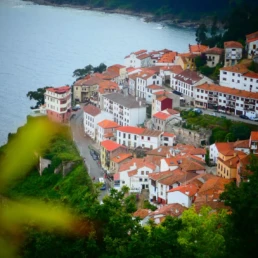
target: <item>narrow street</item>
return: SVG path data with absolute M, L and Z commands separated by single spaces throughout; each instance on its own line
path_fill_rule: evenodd
M 89 145 L 90 145 L 94 143 L 92 139 L 88 136 L 84 134 L 83 125 L 83 105 L 82 108 L 76 112 L 75 111 L 75 116 L 72 117 L 70 121 L 71 130 L 73 135 L 73 140 L 75 143 L 82 158 L 84 158 L 85 164 L 87 168 L 89 175 L 91 178 L 95 178 L 94 182 L 98 182 L 99 177 L 103 177 L 104 179 L 104 172 L 100 166 L 98 164 L 98 160 L 93 160 L 92 155 L 91 157 L 90 152 Z M 110 186 L 110 182 L 106 179 L 106 186 L 107 186 L 106 190 L 100 190 L 100 193 L 99 200 L 102 200 L 103 197 L 108 194 Z

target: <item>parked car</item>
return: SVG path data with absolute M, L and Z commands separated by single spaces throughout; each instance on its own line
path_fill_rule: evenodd
M 246 115 L 243 114 L 238 116 L 241 118 L 244 119 L 249 119 Z
M 80 108 L 81 107 L 75 106 L 71 109 L 74 111 L 78 111 Z
M 95 151 L 91 149 L 90 152 L 91 157 L 93 155 L 95 155 Z
M 199 108 L 194 108 L 193 111 L 199 114 L 202 114 L 204 112 Z
M 172 92 L 177 95 L 178 95 L 182 97 L 183 95 L 181 92 L 174 90 Z
M 250 118 L 250 120 L 257 122 L 258 122 L 258 117 L 253 117 L 255 118 Z
M 95 154 L 92 155 L 93 160 L 98 160 L 98 156 Z

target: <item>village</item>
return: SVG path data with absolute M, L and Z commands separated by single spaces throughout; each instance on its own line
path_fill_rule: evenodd
M 179 115 L 181 109 L 191 110 L 200 114 L 204 112 L 209 115 L 229 115 L 246 122 L 257 123 L 258 117 L 258 74 L 248 69 L 251 62 L 258 62 L 258 31 L 246 36 L 246 49 L 240 42 L 230 41 L 224 43 L 224 49 L 216 47 L 212 48 L 202 45 L 189 45 L 189 53 L 179 53 L 166 49 L 155 51 L 140 50 L 129 54 L 124 59 L 124 63 L 111 65 L 102 73 L 93 73 L 77 80 L 73 85 L 47 89 L 45 95 L 45 106 L 40 109 L 52 120 L 62 123 L 70 123 L 81 111 L 84 136 L 90 138 L 92 142 L 90 151 L 91 157 L 103 170 L 103 185 L 107 183 L 113 188 L 120 190 L 124 186 L 129 187 L 131 193 L 141 195 L 158 209 L 154 211 L 147 209 L 140 209 L 133 214 L 142 218 L 142 224 L 146 223 L 150 217 L 158 224 L 168 215 L 180 217 L 183 211 L 189 208 L 194 204 L 198 211 L 204 205 L 208 205 L 214 210 L 222 208 L 226 208 L 223 201 L 219 197 L 224 190 L 225 185 L 233 181 L 238 185 L 245 180 L 248 173 L 248 166 L 252 154 L 258 154 L 258 130 L 251 132 L 250 138 L 233 142 L 217 142 L 209 144 L 210 132 L 206 130 L 193 131 L 182 127 L 183 118 Z M 220 64 L 225 64 L 219 71 L 218 80 L 213 80 L 197 71 L 194 59 L 199 56 L 205 56 L 207 66 L 212 68 Z M 206 158 L 207 152 L 209 161 L 208 167 Z

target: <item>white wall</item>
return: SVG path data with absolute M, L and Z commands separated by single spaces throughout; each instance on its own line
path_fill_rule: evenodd
M 191 198 L 187 196 L 187 195 L 180 192 L 180 191 L 177 191 L 173 192 L 168 192 L 167 195 L 167 204 L 179 203 L 180 204 L 188 208 L 192 205 L 192 203 Z

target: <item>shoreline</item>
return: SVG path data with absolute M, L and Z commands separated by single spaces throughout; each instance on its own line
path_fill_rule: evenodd
M 126 15 L 143 18 L 145 22 L 159 22 L 163 23 L 167 25 L 174 25 L 183 28 L 195 29 L 198 28 L 198 27 L 201 22 L 201 20 L 197 21 L 185 20 L 177 18 L 166 17 L 160 18 L 151 13 L 139 13 L 131 10 L 119 9 L 107 9 L 103 7 L 99 8 L 92 7 L 85 5 L 60 4 L 53 4 L 46 0 L 23 0 L 21 1 L 27 2 L 31 2 L 35 4 L 40 5 L 58 7 L 63 7 L 76 9 L 83 10 L 95 11 L 100 12 L 112 14 L 119 14 Z

